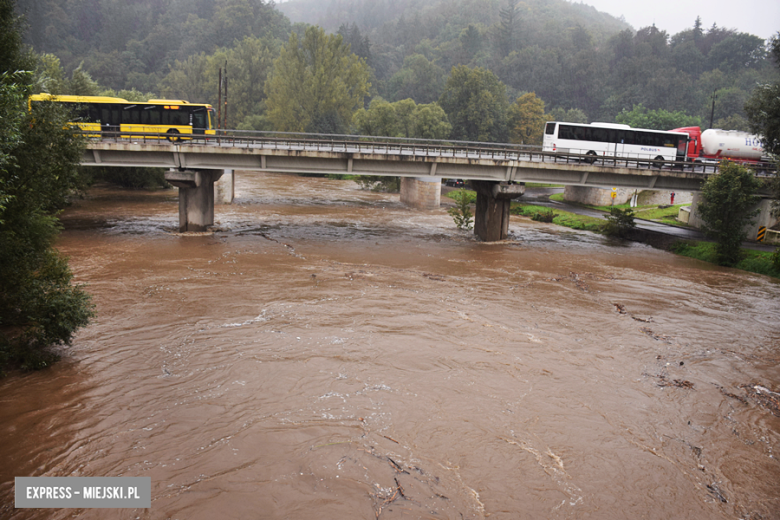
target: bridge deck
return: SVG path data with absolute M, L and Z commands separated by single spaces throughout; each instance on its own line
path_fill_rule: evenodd
M 253 138 L 230 136 L 170 142 L 155 134 L 111 139 L 89 139 L 80 164 L 88 166 L 137 166 L 182 169 L 224 169 L 315 174 L 342 174 L 411 177 L 436 177 L 481 180 L 548 183 L 606 188 L 612 187 L 698 191 L 703 181 L 714 172 L 714 166 L 672 165 L 661 161 L 629 159 L 616 157 L 599 157 L 592 165 L 584 160 L 589 158 L 583 155 L 546 152 L 528 147 L 482 143 L 415 142 L 411 140 L 396 142 Z

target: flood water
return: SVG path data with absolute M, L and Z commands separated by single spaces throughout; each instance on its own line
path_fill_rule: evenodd
M 237 172 L 236 203 L 216 208 L 217 233 L 178 236 L 176 192 L 131 192 L 98 187 L 62 215 L 65 227 L 58 246 L 94 298 L 98 315 L 51 370 L 0 379 L 0 517 L 16 519 L 70 518 L 185 519 L 246 518 L 354 519 L 780 519 L 780 388 L 780 283 L 766 277 L 715 267 L 636 243 L 625 243 L 512 216 L 509 241 L 488 245 L 457 229 L 444 208 L 428 211 L 406 209 L 395 195 L 362 191 L 350 181 Z M 14 476 L 149 476 L 152 482 L 152 509 L 13 509 Z

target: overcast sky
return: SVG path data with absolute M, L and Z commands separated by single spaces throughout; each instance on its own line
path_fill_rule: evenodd
M 700 15 L 704 29 L 710 28 L 714 22 L 722 27 L 752 34 L 767 39 L 780 30 L 780 0 L 653 0 L 646 2 L 636 2 L 629 0 L 582 0 L 582 3 L 593 6 L 599 11 L 608 13 L 616 17 L 623 16 L 628 23 L 637 29 L 655 24 L 657 28 L 665 30 L 670 36 L 693 26 L 696 17 Z

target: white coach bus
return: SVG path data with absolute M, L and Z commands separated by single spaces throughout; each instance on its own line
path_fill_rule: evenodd
M 587 156 L 583 160 L 592 164 L 600 157 L 612 157 L 675 162 L 674 161 L 684 162 L 686 156 L 688 137 L 687 133 L 632 128 L 627 125 L 604 123 L 583 124 L 559 122 L 546 122 L 543 144 L 543 151 L 579 154 Z

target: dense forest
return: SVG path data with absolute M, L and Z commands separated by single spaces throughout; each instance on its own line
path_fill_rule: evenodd
M 280 129 L 267 103 L 277 107 L 285 104 L 270 98 L 272 82 L 279 93 L 294 86 L 270 81 L 282 55 L 290 56 L 291 34 L 301 47 L 308 38 L 325 43 L 322 35 L 306 34 L 311 23 L 321 26 L 328 38 L 337 34 L 367 68 L 367 79 L 360 74 L 362 103 L 350 107 L 355 117 L 343 116 L 346 109 L 309 115 L 300 130 L 371 131 L 359 122 L 372 121 L 372 106 L 387 112 L 408 98 L 431 114 L 443 108 L 445 113 L 431 124 L 451 129 L 452 138 L 524 141 L 517 130 L 534 110 L 533 120 L 552 118 L 579 121 L 635 121 L 711 125 L 731 129 L 749 129 L 743 107 L 757 85 L 778 82 L 778 72 L 768 58 L 764 39 L 719 26 L 702 27 L 699 19 L 691 20 L 691 28 L 672 36 L 654 26 L 634 30 L 627 23 L 585 5 L 558 0 L 293 0 L 279 5 L 261 0 L 18 0 L 17 8 L 27 19 L 26 41 L 41 57 L 36 77 L 37 90 L 65 93 L 117 92 L 126 97 L 154 95 L 216 104 L 218 68 L 227 67 L 230 89 L 230 128 L 262 130 Z M 485 99 L 490 108 L 480 108 L 496 127 L 463 133 L 459 119 L 475 99 Z M 408 134 L 409 126 L 401 122 L 381 128 L 396 135 Z M 669 117 L 659 119 L 646 116 L 662 112 Z M 477 89 L 463 93 L 466 83 Z

